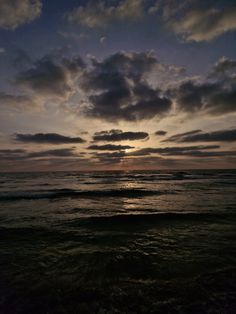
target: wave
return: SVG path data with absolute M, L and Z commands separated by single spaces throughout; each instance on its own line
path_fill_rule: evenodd
M 209 220 L 224 219 L 236 217 L 236 213 L 219 213 L 207 212 L 203 213 L 187 212 L 183 213 L 175 212 L 162 212 L 158 213 L 151 213 L 129 214 L 120 214 L 108 216 L 97 216 L 79 219 L 86 223 L 105 224 L 111 225 L 109 224 L 118 224 L 123 223 L 127 224 L 134 223 L 143 223 L 141 224 L 150 223 L 155 223 L 159 221 L 173 221 L 178 220 L 197 221 L 202 220 L 206 221 Z
M 49 199 L 68 198 L 66 197 L 73 198 L 92 198 L 113 197 L 137 198 L 143 197 L 167 194 L 172 194 L 175 192 L 169 191 L 162 191 L 139 189 L 122 189 L 100 190 L 86 190 L 80 191 L 68 189 L 60 189 L 56 190 L 50 190 L 37 192 L 27 191 L 23 192 L 7 193 L 0 193 L 0 201 L 9 201 L 26 200 Z
M 190 180 L 206 178 L 203 175 L 193 174 L 186 172 L 173 172 L 175 173 L 157 174 L 137 174 L 133 173 L 129 174 L 119 173 L 115 175 L 91 175 L 90 178 L 93 179 L 100 180 L 105 182 L 114 180 L 115 181 L 138 181 L 150 181 L 152 182 L 157 181 L 155 182 L 162 181 L 169 181 L 186 180 Z
M 192 224 L 201 223 L 222 223 L 235 221 L 236 217 L 236 213 L 218 213 L 208 212 L 202 213 L 187 212 L 183 213 L 171 212 L 161 212 L 159 213 L 122 214 L 119 214 L 107 216 L 97 216 L 83 217 L 62 223 L 59 228 L 51 228 L 40 226 L 12 226 L 10 225 L 0 226 L 0 237 L 3 238 L 9 237 L 9 234 L 19 240 L 19 236 L 22 236 L 32 240 L 33 237 L 48 237 L 51 241 L 55 236 L 58 240 L 63 234 L 63 239 L 67 238 L 68 240 L 74 237 L 84 239 L 84 229 L 90 228 L 94 230 L 102 228 L 102 230 L 112 230 L 117 227 L 119 228 L 147 228 L 159 225 L 165 226 L 169 224 L 182 223 Z

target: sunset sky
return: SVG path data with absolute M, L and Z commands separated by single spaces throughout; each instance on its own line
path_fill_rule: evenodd
M 0 0 L 0 109 L 0 171 L 110 170 L 156 169 L 235 168 L 236 163 L 236 0 L 93 0 Z

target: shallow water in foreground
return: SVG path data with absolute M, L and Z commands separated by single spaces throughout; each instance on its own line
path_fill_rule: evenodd
M 43 173 L 0 174 L 0 313 L 172 313 L 236 313 L 236 171 L 220 171 L 151 172 Z

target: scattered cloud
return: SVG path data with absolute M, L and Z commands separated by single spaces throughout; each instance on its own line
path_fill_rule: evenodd
M 29 0 L 0 0 L 0 28 L 13 30 L 20 26 L 31 22 L 40 16 L 42 11 L 42 1 L 40 0 L 33 0 L 35 1 Z
M 65 136 L 55 133 L 47 133 L 27 134 L 20 134 L 18 133 L 14 135 L 14 140 L 18 141 L 19 142 L 28 143 L 47 144 L 67 144 L 78 143 L 82 143 L 87 142 L 80 137 L 71 137 Z
M 112 2 L 101 0 L 89 0 L 67 14 L 67 20 L 73 23 L 77 23 L 90 28 L 101 28 L 118 21 L 136 21 L 149 15 L 154 15 L 169 29 L 176 34 L 181 36 L 185 41 L 209 41 L 227 32 L 236 30 L 236 6 L 230 1 L 220 1 L 216 2 L 210 1 L 184 0 L 180 2 L 179 0 L 159 0 L 155 1 L 133 0 L 120 0 Z
M 80 41 L 84 39 L 88 39 L 88 35 L 87 35 L 83 33 L 65 32 L 67 31 L 58 31 L 58 34 L 64 38 L 67 39 L 75 40 L 76 41 Z
M 67 16 L 68 21 L 74 23 L 78 23 L 87 27 L 92 28 L 99 27 L 103 27 L 115 21 L 122 21 L 129 20 L 133 21 L 137 20 L 141 18 L 143 14 L 143 0 L 125 0 L 119 1 L 117 5 L 113 4 L 106 3 L 105 1 L 99 0 L 90 0 L 84 5 L 82 5 L 76 8 L 71 12 Z
M 123 130 L 118 130 L 112 129 L 114 130 L 106 131 L 96 132 L 93 137 L 93 141 L 95 142 L 102 141 L 108 141 L 113 142 L 120 141 L 124 141 L 131 140 L 129 141 L 140 140 L 147 140 L 149 136 L 150 135 L 146 132 L 132 132 L 130 131 L 126 132 L 121 131 Z
M 180 35 L 187 41 L 194 41 L 199 42 L 204 41 L 208 41 L 212 40 L 221 35 L 227 32 L 236 30 L 236 7 L 234 4 L 233 6 L 224 8 L 223 9 L 211 7 L 209 8 L 201 8 L 191 9 L 184 14 L 180 18 L 174 19 L 170 19 L 167 24 L 175 33 Z
M 155 132 L 155 135 L 160 136 L 165 136 L 167 133 L 168 132 L 163 130 L 159 130 Z
M 100 43 L 103 44 L 106 42 L 107 38 L 104 36 L 100 38 Z

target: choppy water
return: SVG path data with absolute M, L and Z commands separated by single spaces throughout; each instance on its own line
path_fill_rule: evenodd
M 236 313 L 236 171 L 220 171 L 153 172 L 39 173 L 0 174 L 0 313 L 161 313 Z

